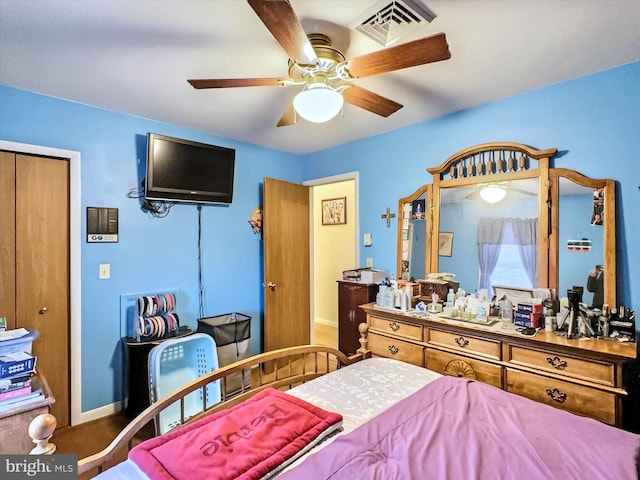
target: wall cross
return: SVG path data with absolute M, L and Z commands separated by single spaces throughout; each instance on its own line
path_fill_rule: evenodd
M 388 229 L 391 225 L 391 222 L 390 222 L 393 217 L 394 219 L 396 215 L 392 213 L 391 214 L 390 207 L 387 207 L 385 213 L 381 215 L 382 220 L 383 219 L 386 219 L 387 227 Z

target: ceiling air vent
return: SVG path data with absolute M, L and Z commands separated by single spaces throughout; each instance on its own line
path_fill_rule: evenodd
M 348 26 L 353 30 L 359 31 L 384 46 L 390 46 L 400 38 L 424 26 L 437 16 L 427 8 L 413 0 L 383 0 L 372 7 L 351 22 Z

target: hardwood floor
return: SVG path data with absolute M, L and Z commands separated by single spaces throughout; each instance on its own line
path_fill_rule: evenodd
M 72 427 L 66 427 L 56 430 L 51 441 L 57 446 L 56 454 L 73 454 L 81 458 L 96 453 L 105 448 L 130 421 L 124 414 L 117 414 L 112 416 L 102 418 L 97 420 Z M 338 344 L 338 327 L 314 322 L 315 344 L 325 345 L 337 348 Z M 136 439 L 135 444 L 153 436 L 154 432 L 153 424 L 151 422 Z M 126 453 L 122 452 L 113 463 L 126 459 Z M 79 480 L 90 479 L 94 475 L 80 475 Z
M 317 344 L 329 346 L 338 349 L 338 331 L 337 326 L 335 326 L 324 324 L 318 322 L 314 322 L 315 343 Z
M 55 454 L 70 454 L 77 455 L 79 459 L 98 452 L 106 447 L 130 421 L 124 414 L 117 414 L 71 427 L 66 427 L 56 430 L 51 441 L 57 446 Z M 134 445 L 154 436 L 154 427 L 152 421 L 140 433 L 134 440 Z M 126 452 L 120 452 L 110 466 L 126 459 Z M 79 480 L 90 479 L 98 472 L 79 476 Z

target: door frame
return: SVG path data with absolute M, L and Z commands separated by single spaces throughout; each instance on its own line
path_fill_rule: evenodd
M 311 187 L 309 190 L 311 211 L 309 216 L 310 226 L 309 243 L 310 241 L 310 296 L 311 300 L 310 311 L 310 326 L 311 338 L 312 344 L 315 340 L 314 324 L 315 320 L 315 306 L 314 263 L 315 259 L 314 242 L 314 216 L 315 216 L 313 200 L 313 187 L 323 185 L 353 180 L 354 184 L 354 208 L 355 234 L 354 240 L 355 244 L 356 265 L 360 265 L 360 259 L 359 240 L 360 236 L 359 215 L 359 171 L 353 171 L 341 174 L 309 180 L 301 183 L 305 186 Z
M 69 229 L 70 280 L 69 289 L 70 311 L 70 411 L 70 424 L 75 425 L 93 419 L 89 418 L 83 419 L 81 407 L 81 275 L 81 155 L 78 151 L 0 140 L 0 150 L 68 159 L 69 163 Z

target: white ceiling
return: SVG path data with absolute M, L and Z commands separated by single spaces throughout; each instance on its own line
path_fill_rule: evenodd
M 275 128 L 278 121 L 299 87 L 255 87 L 196 90 L 185 81 L 192 78 L 286 77 L 288 57 L 244 0 L 0 0 L 0 83 L 14 87 L 191 128 L 216 135 L 289 152 L 303 154 L 384 132 L 506 97 L 640 60 L 640 1 L 631 0 L 419 0 L 438 16 L 434 21 L 397 43 L 445 32 L 452 59 L 358 80 L 357 84 L 405 105 L 387 119 L 347 104 L 343 115 L 325 124 L 311 124 L 301 119 L 293 126 Z M 385 48 L 362 34 L 348 29 L 348 24 L 380 0 L 290 0 L 306 32 L 328 34 L 348 58 Z

